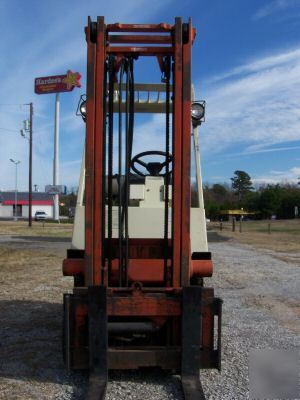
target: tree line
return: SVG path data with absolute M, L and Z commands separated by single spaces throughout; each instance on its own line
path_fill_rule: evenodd
M 231 185 L 226 183 L 222 184 L 218 183 L 214 184 L 204 184 L 203 191 L 206 213 L 207 217 L 211 219 L 221 219 L 221 210 L 239 209 L 243 208 L 246 211 L 252 211 L 258 213 L 255 215 L 259 218 L 270 218 L 273 214 L 278 218 L 286 219 L 295 217 L 295 211 L 299 210 L 300 217 L 300 186 L 288 183 L 276 184 L 263 184 L 256 188 L 253 186 L 250 175 L 244 171 L 236 170 L 231 180 Z M 195 190 L 193 190 L 192 201 L 195 205 L 196 197 Z

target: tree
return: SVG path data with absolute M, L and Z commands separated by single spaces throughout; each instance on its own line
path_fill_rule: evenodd
M 250 211 L 258 211 L 260 208 L 260 193 L 258 192 L 252 191 L 248 191 L 244 196 L 241 202 L 241 205 L 245 210 Z
M 217 183 L 212 186 L 212 192 L 216 194 L 216 195 L 223 196 L 223 197 L 227 194 L 227 190 L 226 189 L 222 184 Z
M 60 200 L 61 204 L 65 204 L 60 206 L 60 214 L 66 216 L 70 215 L 69 214 L 69 209 L 71 208 L 75 208 L 76 206 L 77 195 L 73 192 L 72 193 L 68 193 L 70 194 L 60 196 Z
M 260 196 L 259 205 L 260 203 L 260 210 L 262 213 L 264 217 L 269 217 L 274 214 L 277 214 L 280 208 L 281 202 L 281 189 L 279 185 L 268 185 L 262 192 Z
M 251 178 L 249 174 L 244 171 L 237 170 L 234 172 L 234 176 L 231 179 L 232 183 L 232 187 L 235 192 L 238 196 L 239 202 L 245 194 L 249 192 L 253 189 Z
M 205 206 L 206 216 L 213 220 L 217 218 L 219 216 L 220 212 L 220 205 L 216 202 L 213 200 L 208 200 L 205 202 Z

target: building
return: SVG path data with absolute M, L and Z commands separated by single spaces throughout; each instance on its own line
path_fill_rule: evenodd
M 34 217 L 36 211 L 43 211 L 47 214 L 48 218 L 53 218 L 53 196 L 47 193 L 39 192 L 32 192 L 32 216 Z M 12 218 L 15 214 L 14 215 L 15 205 L 15 192 L 13 191 L 6 192 L 2 191 L 0 194 L 0 218 Z M 17 192 L 17 216 L 21 218 L 28 218 L 29 212 L 29 196 L 28 192 Z

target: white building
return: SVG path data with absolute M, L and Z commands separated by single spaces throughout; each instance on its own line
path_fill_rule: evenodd
M 53 196 L 47 193 L 41 192 L 32 192 L 32 216 L 34 217 L 36 211 L 43 211 L 47 214 L 48 218 L 53 218 Z M 0 218 L 12 218 L 15 214 L 14 215 L 15 205 L 15 191 L 8 192 L 0 192 Z M 29 210 L 29 197 L 28 192 L 17 192 L 17 216 L 19 217 L 28 218 Z

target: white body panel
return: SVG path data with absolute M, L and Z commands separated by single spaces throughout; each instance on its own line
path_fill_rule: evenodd
M 129 238 L 164 238 L 164 208 L 154 208 L 128 207 L 129 225 Z M 191 248 L 192 252 L 208 252 L 207 245 L 206 228 L 204 235 L 205 219 L 204 210 L 197 208 L 191 208 Z M 85 207 L 77 205 L 76 210 L 72 243 L 72 247 L 79 249 L 85 249 L 84 232 L 84 217 Z M 113 219 L 113 238 L 118 238 L 118 208 L 114 206 L 112 211 Z M 170 238 L 171 222 L 171 218 L 169 218 L 169 236 Z M 171 215 L 171 208 L 169 212 Z
M 134 184 L 130 185 L 130 202 L 128 210 L 129 224 L 129 238 L 164 238 L 164 200 L 165 194 L 164 179 L 160 177 L 147 176 L 145 179 L 145 184 Z M 198 141 L 198 128 L 194 127 L 192 132 L 194 147 L 196 178 L 198 193 L 198 202 L 199 206 L 196 208 L 191 208 L 191 218 L 190 222 L 191 230 L 191 248 L 192 252 L 204 252 L 208 251 L 207 240 L 206 223 L 201 176 L 199 142 Z M 74 223 L 72 245 L 75 249 L 85 249 L 84 235 L 85 219 L 85 209 L 83 202 L 85 183 L 85 155 L 83 154 L 80 176 L 79 188 Z M 142 104 L 145 109 L 138 112 L 144 112 L 151 103 L 151 112 L 164 112 L 163 103 L 159 103 L 159 95 L 156 101 L 150 103 L 149 100 Z M 118 238 L 118 207 L 113 207 L 112 211 L 113 215 L 113 237 Z M 165 86 L 159 85 L 140 85 L 136 84 L 136 88 L 144 88 L 163 91 Z M 171 229 L 171 217 L 172 211 L 169 207 L 169 238 Z M 172 185 L 169 188 L 169 203 L 171 206 L 172 192 Z M 194 91 L 192 86 L 192 100 L 194 100 Z M 115 182 L 113 187 L 117 190 L 117 185 Z M 141 101 L 137 101 L 140 106 Z

